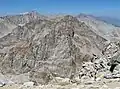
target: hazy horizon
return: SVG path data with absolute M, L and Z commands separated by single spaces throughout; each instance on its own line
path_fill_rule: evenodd
M 98 0 L 100 1 L 94 0 L 50 0 L 52 1 L 48 0 L 17 0 L 19 1 L 15 0 L 1 0 L 0 7 L 0 15 L 6 15 L 17 14 L 25 12 L 29 12 L 33 10 L 35 10 L 42 14 L 71 14 L 75 15 L 81 13 L 89 14 L 97 16 L 107 16 L 111 17 L 120 18 L 120 1 L 118 0 L 114 1 L 116 0 Z

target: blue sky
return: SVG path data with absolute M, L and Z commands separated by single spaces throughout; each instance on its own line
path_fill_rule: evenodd
M 52 14 L 59 13 L 72 14 L 76 14 L 83 13 L 99 15 L 110 16 L 119 17 L 120 19 L 120 0 L 0 0 L 0 15 L 13 14 L 24 12 L 35 10 L 36 10 L 43 14 Z

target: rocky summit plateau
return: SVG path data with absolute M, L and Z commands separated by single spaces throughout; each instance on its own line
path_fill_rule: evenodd
M 120 72 L 119 68 L 120 60 L 120 28 L 101 20 L 96 17 L 91 15 L 81 14 L 75 16 L 69 15 L 49 15 L 51 16 L 42 15 L 35 11 L 33 11 L 28 13 L 16 15 L 9 15 L 0 17 L 0 89 L 27 89 L 25 88 L 32 89 L 120 89 Z

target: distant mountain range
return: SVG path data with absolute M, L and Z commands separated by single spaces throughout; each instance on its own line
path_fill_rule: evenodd
M 106 22 L 110 24 L 112 24 L 116 26 L 120 26 L 120 19 L 112 17 L 102 16 L 101 17 L 97 17 L 97 18 Z

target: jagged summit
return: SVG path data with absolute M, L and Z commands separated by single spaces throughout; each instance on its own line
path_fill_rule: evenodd
M 0 18 L 10 17 L 23 15 L 31 15 L 32 14 L 36 15 L 40 15 L 40 13 L 34 10 L 33 11 L 20 13 L 16 14 L 10 15 L 1 16 Z
M 41 15 L 37 12 L 35 11 L 30 11 L 32 12 L 28 12 L 23 14 L 13 15 L 9 15 L 1 17 L 0 18 L 8 22 L 10 22 L 16 25 L 21 25 L 31 22 L 35 20 L 43 19 L 47 18 L 45 16 Z

